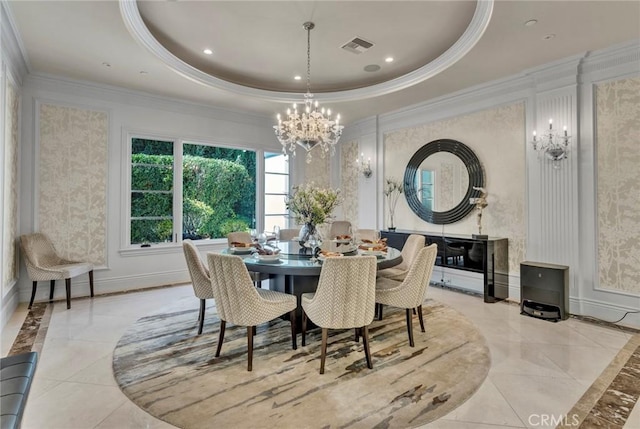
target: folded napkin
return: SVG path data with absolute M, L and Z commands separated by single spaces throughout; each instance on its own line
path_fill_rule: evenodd
M 231 242 L 231 247 L 242 248 L 246 248 L 254 246 L 254 244 L 252 243 L 235 242 Z

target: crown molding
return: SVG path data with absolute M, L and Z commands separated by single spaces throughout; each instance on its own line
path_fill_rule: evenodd
M 443 71 L 455 63 L 470 51 L 481 38 L 489 24 L 493 10 L 494 0 L 477 0 L 475 12 L 469 25 L 460 38 L 446 51 L 433 61 L 411 72 L 397 78 L 382 83 L 349 90 L 322 93 L 323 102 L 338 102 L 358 100 L 376 97 L 408 88 L 426 80 Z M 204 85 L 232 92 L 237 94 L 270 101 L 291 103 L 298 101 L 300 97 L 300 93 L 272 91 L 250 87 L 230 82 L 205 73 L 181 60 L 165 48 L 150 32 L 143 20 L 135 0 L 119 0 L 121 14 L 126 27 L 135 40 L 177 73 L 186 78 Z
M 266 115 L 258 115 L 241 111 L 220 108 L 209 105 L 154 94 L 100 83 L 70 79 L 54 75 L 34 73 L 27 76 L 25 80 L 25 86 L 50 91 L 69 93 L 80 96 L 113 102 L 186 114 L 194 115 L 237 123 L 245 125 L 249 124 L 264 127 L 272 127 L 271 117 Z
M 0 26 L 2 46 L 1 45 L 3 59 L 7 64 L 14 78 L 21 86 L 25 76 L 29 73 L 31 69 L 27 54 L 25 49 L 19 32 L 17 29 L 10 6 L 6 0 L 0 0 Z

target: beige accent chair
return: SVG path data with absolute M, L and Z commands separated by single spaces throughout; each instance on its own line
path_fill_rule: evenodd
M 255 326 L 272 320 L 288 312 L 291 323 L 292 349 L 297 350 L 295 321 L 296 317 L 297 300 L 295 296 L 275 291 L 261 289 L 253 287 L 248 271 L 242 259 L 238 256 L 208 253 L 208 262 L 211 279 L 211 283 L 218 313 L 221 320 L 219 338 L 215 356 L 219 357 L 224 338 L 226 322 L 247 327 L 248 357 L 248 371 L 252 371 L 253 347 L 253 337 L 255 333 Z
M 307 318 L 322 329 L 322 336 L 320 374 L 324 374 L 328 329 L 345 329 L 356 328 L 356 341 L 361 330 L 365 354 L 368 368 L 373 369 L 369 347 L 368 326 L 373 320 L 375 311 L 376 258 L 372 256 L 354 256 L 341 258 L 327 258 L 323 264 L 316 292 L 302 294 L 301 302 L 303 311 L 302 326 L 302 345 L 305 345 Z
M 202 334 L 203 328 L 206 304 L 206 299 L 213 299 L 213 291 L 210 278 L 209 271 L 204 265 L 199 255 L 197 248 L 192 241 L 187 239 L 183 241 L 183 249 L 194 291 L 196 297 L 200 299 L 199 322 L 198 335 Z
M 31 300 L 30 298 L 29 308 L 33 306 L 38 281 L 50 281 L 50 302 L 53 298 L 56 279 L 65 279 L 67 309 L 70 309 L 71 282 L 71 278 L 89 272 L 90 297 L 94 297 L 93 272 L 93 265 L 87 262 L 73 261 L 64 259 L 58 255 L 52 243 L 48 237 L 41 233 L 36 233 L 21 236 L 20 240 L 28 275 L 33 282 Z
M 421 249 L 425 247 L 425 243 L 426 239 L 423 235 L 411 234 L 407 239 L 402 249 L 401 256 L 402 254 L 402 262 L 396 266 L 378 271 L 378 277 L 385 277 L 394 280 L 403 281 L 405 278 L 415 258 Z
M 228 242 L 228 246 L 231 247 L 231 243 L 234 242 L 249 243 L 253 242 L 251 236 L 248 232 L 243 231 L 239 232 L 232 232 L 227 235 Z M 250 275 L 256 287 L 261 287 L 262 281 L 269 279 L 269 275 L 264 273 L 254 272 L 249 272 L 249 276 Z
M 284 229 L 280 229 L 280 241 L 291 241 L 295 240 L 299 237 L 300 229 L 298 228 L 288 228 Z
M 372 229 L 358 229 L 356 232 L 356 241 L 359 243 L 366 239 L 372 242 L 376 240 L 378 232 L 378 230 Z
M 334 239 L 340 235 L 346 235 L 351 234 L 351 223 L 348 221 L 334 221 L 331 225 L 328 239 Z
M 412 324 L 412 309 L 416 309 L 419 319 L 422 332 L 425 332 L 422 310 L 422 304 L 424 300 L 427 287 L 429 284 L 437 256 L 438 249 L 436 243 L 421 249 L 412 264 L 408 273 L 402 282 L 397 281 L 382 277 L 377 279 L 376 286 L 376 296 L 375 301 L 377 304 L 394 306 L 406 309 L 407 328 L 410 346 L 414 347 L 413 331 Z

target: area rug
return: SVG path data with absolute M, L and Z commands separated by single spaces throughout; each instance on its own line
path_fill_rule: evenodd
M 404 310 L 387 309 L 383 321 L 374 321 L 370 328 L 370 342 L 374 369 L 367 369 L 362 344 L 354 342 L 354 330 L 330 330 L 325 375 L 319 375 L 321 334 L 318 329 L 307 332 L 307 346 L 291 350 L 289 322 L 277 320 L 258 327 L 254 342 L 253 372 L 247 372 L 246 327 L 228 327 L 220 358 L 214 358 L 219 325 L 214 308 L 208 308 L 204 334 L 196 336 L 198 315 L 196 307 L 139 319 L 123 336 L 114 350 L 113 367 L 116 380 L 123 392 L 137 405 L 155 417 L 182 428 L 409 428 L 425 424 L 446 414 L 466 401 L 479 387 L 486 377 L 490 366 L 490 354 L 484 338 L 464 316 L 446 305 L 430 300 L 423 305 L 426 333 L 420 332 L 417 316 L 414 325 L 415 348 L 408 345 Z

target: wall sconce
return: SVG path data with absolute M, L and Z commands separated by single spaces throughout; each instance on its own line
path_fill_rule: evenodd
M 356 169 L 363 174 L 365 178 L 370 178 L 372 174 L 371 164 L 371 160 L 369 157 L 365 163 L 364 156 L 363 152 L 359 159 L 356 159 Z
M 539 137 L 534 130 L 532 144 L 534 150 L 538 151 L 539 158 L 543 155 L 553 161 L 553 167 L 556 169 L 560 168 L 560 161 L 566 158 L 569 150 L 569 139 L 572 137 L 567 134 L 567 127 L 563 126 L 563 133 L 556 133 L 553 129 L 553 120 L 549 118 L 549 129 L 544 131 Z

